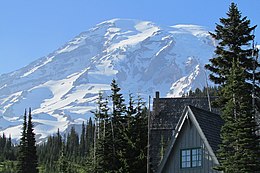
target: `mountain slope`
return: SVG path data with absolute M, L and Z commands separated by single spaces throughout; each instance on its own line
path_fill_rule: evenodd
M 48 135 L 56 132 L 58 128 L 63 132 L 72 124 L 79 124 L 91 115 L 90 111 L 95 109 L 95 101 L 97 97 L 97 93 L 101 90 L 108 94 L 110 89 L 110 83 L 114 77 L 119 84 L 126 96 L 129 92 L 138 93 L 146 99 L 148 95 L 152 95 L 156 90 L 160 91 L 162 96 L 173 97 L 180 96 L 192 89 L 205 86 L 205 80 L 204 65 L 213 54 L 215 45 L 214 41 L 203 27 L 192 25 L 179 25 L 168 27 L 160 27 L 151 22 L 125 19 L 113 19 L 99 24 L 85 32 L 81 33 L 72 40 L 59 49 L 48 55 L 33 62 L 27 66 L 11 73 L 0 75 L 0 130 L 17 138 L 20 136 L 22 117 L 25 108 L 31 107 L 33 111 L 33 119 L 35 123 L 35 132 L 38 134 L 37 139 L 43 139 Z

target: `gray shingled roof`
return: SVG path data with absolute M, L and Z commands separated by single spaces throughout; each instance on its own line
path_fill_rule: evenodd
M 220 133 L 221 127 L 224 123 L 225 122 L 221 119 L 220 115 L 204 110 L 193 106 L 189 106 L 197 121 L 202 130 L 210 145 L 215 154 L 219 147 L 218 146 L 221 142 Z

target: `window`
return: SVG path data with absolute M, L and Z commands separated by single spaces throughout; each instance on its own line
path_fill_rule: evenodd
M 191 167 L 191 159 L 190 150 L 182 150 L 181 153 L 181 164 L 182 168 L 186 168 Z
M 202 155 L 200 147 L 199 149 L 194 149 L 190 150 L 192 151 L 192 167 L 200 167 L 201 165 L 202 159 Z
M 202 164 L 202 153 L 201 148 L 195 148 L 193 149 L 185 149 L 181 150 L 181 168 L 187 168 L 200 167 Z

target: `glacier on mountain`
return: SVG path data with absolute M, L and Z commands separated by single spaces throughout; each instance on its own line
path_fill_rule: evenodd
M 22 117 L 25 108 L 31 107 L 33 111 L 33 119 L 38 140 L 45 139 L 48 135 L 56 133 L 58 129 L 63 133 L 69 127 L 74 124 L 80 124 L 93 114 L 89 112 L 96 109 L 97 92 L 102 91 L 109 95 L 111 81 L 114 77 L 120 86 L 125 97 L 130 93 L 140 94 L 145 100 L 156 91 L 159 90 L 162 96 L 173 97 L 179 97 L 185 93 L 198 87 L 201 88 L 205 86 L 206 74 L 204 66 L 213 55 L 216 44 L 206 29 L 200 26 L 192 25 L 178 25 L 166 27 L 159 26 L 151 22 L 126 19 L 113 19 L 99 24 L 85 32 L 83 32 L 54 52 L 33 62 L 27 66 L 16 71 L 6 74 L 0 75 L 0 133 L 12 134 L 12 138 L 19 138 L 21 129 Z

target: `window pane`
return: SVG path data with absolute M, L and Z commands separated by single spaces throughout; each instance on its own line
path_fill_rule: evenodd
M 191 150 L 181 150 L 181 166 L 182 168 L 186 168 L 191 167 Z
M 201 166 L 202 160 L 202 152 L 200 148 L 196 149 L 192 149 L 191 154 L 192 152 L 192 157 L 191 155 L 192 161 L 192 167 L 197 167 Z

